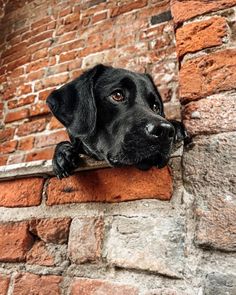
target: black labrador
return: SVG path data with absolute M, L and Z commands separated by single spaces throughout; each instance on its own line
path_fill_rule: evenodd
M 71 82 L 52 92 L 47 99 L 47 103 L 55 117 L 66 127 L 71 141 L 60 142 L 56 147 L 53 159 L 53 168 L 57 178 L 68 177 L 80 164 L 79 154 L 84 153 L 101 160 L 105 160 L 113 166 L 133 165 L 142 170 L 146 170 L 154 166 L 161 168 L 167 164 L 173 144 L 177 141 L 183 140 L 186 136 L 185 130 L 181 122 L 173 121 L 167 121 L 164 114 L 162 101 L 159 93 L 151 77 L 147 74 L 142 74 L 99 64 L 86 72 Z

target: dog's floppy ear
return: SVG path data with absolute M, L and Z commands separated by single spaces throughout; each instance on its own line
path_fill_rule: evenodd
M 67 128 L 69 133 L 74 137 L 84 136 L 88 135 L 93 132 L 96 126 L 96 115 L 97 111 L 93 92 L 93 88 L 96 76 L 100 73 L 105 70 L 105 66 L 99 64 L 86 72 L 76 79 L 66 84 L 60 88 L 52 92 L 47 99 L 47 103 L 54 116 Z

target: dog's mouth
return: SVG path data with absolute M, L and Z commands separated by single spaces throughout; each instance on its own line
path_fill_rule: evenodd
M 170 153 L 171 149 L 169 148 L 164 151 L 160 152 L 160 151 L 152 153 L 146 153 L 145 155 L 142 153 L 135 153 L 131 158 L 129 153 L 122 152 L 115 156 L 108 156 L 108 160 L 111 165 L 115 167 L 126 166 L 134 166 L 139 169 L 144 171 L 149 169 L 152 167 L 162 168 L 167 165 L 170 157 Z

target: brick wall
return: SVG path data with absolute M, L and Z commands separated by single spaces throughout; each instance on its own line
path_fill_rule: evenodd
M 176 99 L 177 77 L 177 70 L 173 28 L 170 21 L 169 1 L 104 1 L 59 1 L 46 0 L 42 1 L 9 1 L 5 8 L 5 15 L 1 20 L 0 52 L 1 56 L 0 82 L 1 86 L 0 93 L 2 100 L 0 107 L 0 117 L 3 121 L 0 127 L 0 165 L 12 164 L 37 160 L 51 159 L 55 144 L 67 138 L 63 128 L 56 119 L 52 117 L 45 103 L 45 99 L 52 90 L 80 75 L 83 71 L 99 63 L 104 63 L 142 72 L 146 71 L 153 75 L 155 82 L 159 86 L 164 99 L 168 104 L 167 112 L 170 117 L 179 117 L 179 105 Z
M 2 123 L 1 140 L 2 164 L 50 158 L 53 145 L 64 137 L 64 131 L 43 106 L 48 91 L 71 79 L 98 61 L 130 69 L 150 72 L 161 90 L 169 117 L 179 117 L 179 104 L 176 90 L 179 83 L 179 100 L 182 105 L 182 118 L 193 139 L 184 149 L 182 157 L 177 155 L 171 159 L 169 167 L 142 172 L 133 168 L 103 169 L 79 173 L 61 181 L 53 177 L 34 177 L 0 182 L 0 295 L 20 294 L 128 295 L 223 295 L 236 293 L 236 247 L 235 158 L 236 138 L 235 45 L 236 1 L 231 0 L 207 1 L 191 0 L 155 1 L 118 1 L 88 1 L 5 1 L 2 17 L 1 66 Z M 177 58 L 179 67 L 179 82 L 177 81 Z M 170 20 L 170 9 L 174 20 Z M 173 38 L 175 32 L 176 48 Z

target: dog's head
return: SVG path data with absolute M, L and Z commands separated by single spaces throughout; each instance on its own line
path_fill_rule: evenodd
M 55 116 L 67 129 L 71 137 L 80 139 L 83 143 L 85 149 L 98 158 L 106 160 L 113 166 L 126 165 L 134 165 L 141 169 L 147 169 L 153 166 L 161 167 L 165 166 L 168 161 L 173 143 L 177 139 L 183 136 L 182 128 L 181 124 L 176 123 L 172 124 L 165 119 L 161 97 L 154 84 L 152 79 L 149 75 L 136 73 L 126 70 L 102 65 L 98 65 L 83 74 L 78 78 L 56 90 L 48 97 L 47 102 L 52 112 Z

